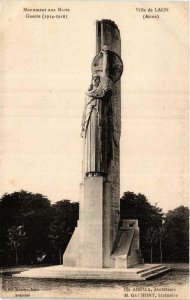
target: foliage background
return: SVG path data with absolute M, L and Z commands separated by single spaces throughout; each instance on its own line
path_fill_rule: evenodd
M 49 199 L 41 194 L 35 194 L 24 191 L 5 194 L 0 200 L 0 260 L 1 266 L 23 265 L 46 264 L 62 264 L 62 257 L 76 226 L 79 215 L 79 203 L 70 201 L 65 199 L 52 204 Z M 164 215 L 161 208 L 156 205 L 152 205 L 144 195 L 131 192 L 125 192 L 120 200 L 120 219 L 138 219 L 140 230 L 140 242 L 142 254 L 146 262 L 188 262 L 189 230 L 189 225 L 188 221 L 189 215 L 188 207 L 180 206 Z

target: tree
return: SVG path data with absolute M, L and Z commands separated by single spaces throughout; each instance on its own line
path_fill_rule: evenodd
M 15 264 L 18 265 L 18 254 L 19 248 L 23 249 L 23 245 L 25 240 L 26 240 L 26 232 L 24 230 L 24 226 L 20 226 L 16 227 L 17 226 L 13 226 L 8 229 L 7 239 L 8 237 L 8 243 L 7 243 L 10 247 L 12 251 L 12 248 L 15 253 Z M 22 258 L 23 260 L 23 257 Z
M 10 194 L 6 194 L 1 198 L 0 203 L 1 227 L 0 225 L 1 251 L 1 264 L 13 264 L 12 253 L 10 250 L 10 239 L 16 239 L 16 228 L 23 228 L 26 233 L 26 237 L 27 239 L 24 244 L 22 242 L 21 250 L 18 254 L 18 258 L 21 263 L 27 263 L 36 262 L 37 256 L 40 252 L 44 253 L 48 253 L 50 251 L 49 234 L 49 227 L 51 220 L 51 208 L 50 201 L 44 196 L 40 194 L 35 194 L 24 191 L 16 192 Z
M 72 203 L 68 200 L 63 200 L 61 201 L 56 202 L 58 203 L 52 205 L 52 221 L 50 227 L 50 232 L 49 236 L 52 248 L 52 256 L 54 256 L 54 262 L 62 264 L 62 257 L 77 224 L 77 221 L 79 217 L 79 204 L 75 202 Z
M 159 245 L 160 253 L 160 263 L 164 262 L 163 261 L 163 245 L 162 247 L 163 243 L 163 238 L 165 234 L 165 228 L 163 224 L 162 225 L 159 229 L 158 232 Z
M 159 235 L 160 233 L 159 228 L 154 227 L 150 227 L 149 229 L 148 227 L 147 233 L 145 237 L 145 243 L 146 241 L 147 245 L 150 245 L 150 263 L 153 263 L 153 247 L 158 244 L 159 239 Z
M 164 253 L 165 261 L 174 262 L 188 262 L 189 256 L 189 211 L 188 207 L 180 206 L 167 212 L 164 225 L 164 233 L 163 237 L 164 241 Z
M 160 250 L 155 247 L 154 255 L 153 252 L 153 244 L 157 243 L 158 239 L 155 238 L 155 234 L 158 233 L 159 229 L 162 225 L 163 216 L 162 209 L 154 205 L 150 204 L 145 196 L 141 194 L 136 194 L 132 192 L 125 192 L 120 200 L 120 219 L 138 219 L 138 222 L 140 230 L 140 242 L 142 253 L 144 258 L 147 262 L 151 261 L 158 260 L 159 253 L 157 252 Z M 154 238 L 152 237 L 154 232 Z

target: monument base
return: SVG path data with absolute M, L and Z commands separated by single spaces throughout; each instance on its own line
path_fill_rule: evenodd
M 140 265 L 135 268 L 125 269 L 120 269 L 104 268 L 100 269 L 96 268 L 67 268 L 60 265 L 58 266 L 45 267 L 41 268 L 30 269 L 27 271 L 22 272 L 18 274 L 14 274 L 13 277 L 37 278 L 60 278 L 68 280 L 88 280 L 117 281 L 124 280 L 124 281 L 146 280 L 151 279 L 162 275 L 171 269 L 163 265 L 155 264 L 143 264 L 145 265 Z
M 85 229 L 84 224 L 80 220 L 78 223 L 78 227 L 76 228 L 67 248 L 63 256 L 63 266 L 66 267 L 93 268 L 104 268 L 103 264 L 102 259 L 103 254 L 102 243 L 100 238 L 102 233 L 101 222 L 97 222 L 96 224 L 92 223 L 91 218 L 89 218 L 88 225 Z M 113 247 L 112 251 L 109 255 L 113 262 L 113 267 L 108 268 L 122 269 L 133 268 L 140 264 L 144 264 L 144 260 L 141 254 L 139 242 L 139 233 L 138 220 L 130 220 L 124 219 L 120 221 L 121 226 L 119 227 L 118 231 Z M 97 202 L 97 206 L 100 210 L 101 206 Z M 97 258 L 92 260 L 92 257 Z M 95 230 L 93 233 L 92 229 Z M 100 182 L 101 187 L 102 182 Z M 95 196 L 96 199 L 96 193 Z

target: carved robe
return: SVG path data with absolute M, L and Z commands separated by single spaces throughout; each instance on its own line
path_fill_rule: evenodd
M 86 92 L 87 97 L 86 98 L 85 107 L 83 117 L 82 126 L 84 142 L 84 169 L 85 175 L 92 172 L 99 173 L 99 172 L 106 173 L 109 162 L 112 156 L 112 134 L 113 130 L 112 113 L 111 92 L 112 86 L 112 82 L 109 78 L 105 77 L 101 77 L 99 86 L 96 88 L 94 88 L 90 91 Z

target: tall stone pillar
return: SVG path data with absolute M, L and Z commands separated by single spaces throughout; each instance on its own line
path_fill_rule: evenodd
M 120 77 L 122 73 L 121 48 L 120 32 L 117 26 L 113 21 L 107 20 L 96 21 L 96 55 L 92 63 L 92 83 L 90 88 L 87 93 L 88 97 L 86 104 L 86 111 L 84 118 L 83 138 L 84 142 L 83 173 L 84 180 L 81 185 L 80 212 L 78 225 L 63 257 L 63 264 L 66 266 L 72 266 L 94 268 L 115 268 L 115 259 L 111 256 L 115 239 L 117 235 L 119 222 L 120 177 L 120 144 L 121 122 L 121 98 Z M 97 85 L 93 78 L 100 80 Z
M 120 188 L 120 148 L 121 120 L 121 85 L 119 80 L 113 85 L 112 90 L 112 95 L 111 99 L 112 103 L 113 123 L 114 137 L 115 141 L 112 146 L 113 148 L 113 155 L 109 165 L 107 174 L 105 177 L 104 188 L 103 211 L 103 267 L 114 267 L 114 262 L 110 256 L 117 233 L 118 229 L 119 217 L 119 210 Z M 120 34 L 119 30 L 117 26 L 113 21 L 107 20 L 103 20 L 101 21 L 97 21 L 96 26 L 96 50 L 98 54 L 104 45 L 107 45 L 108 49 L 121 56 L 121 43 Z

